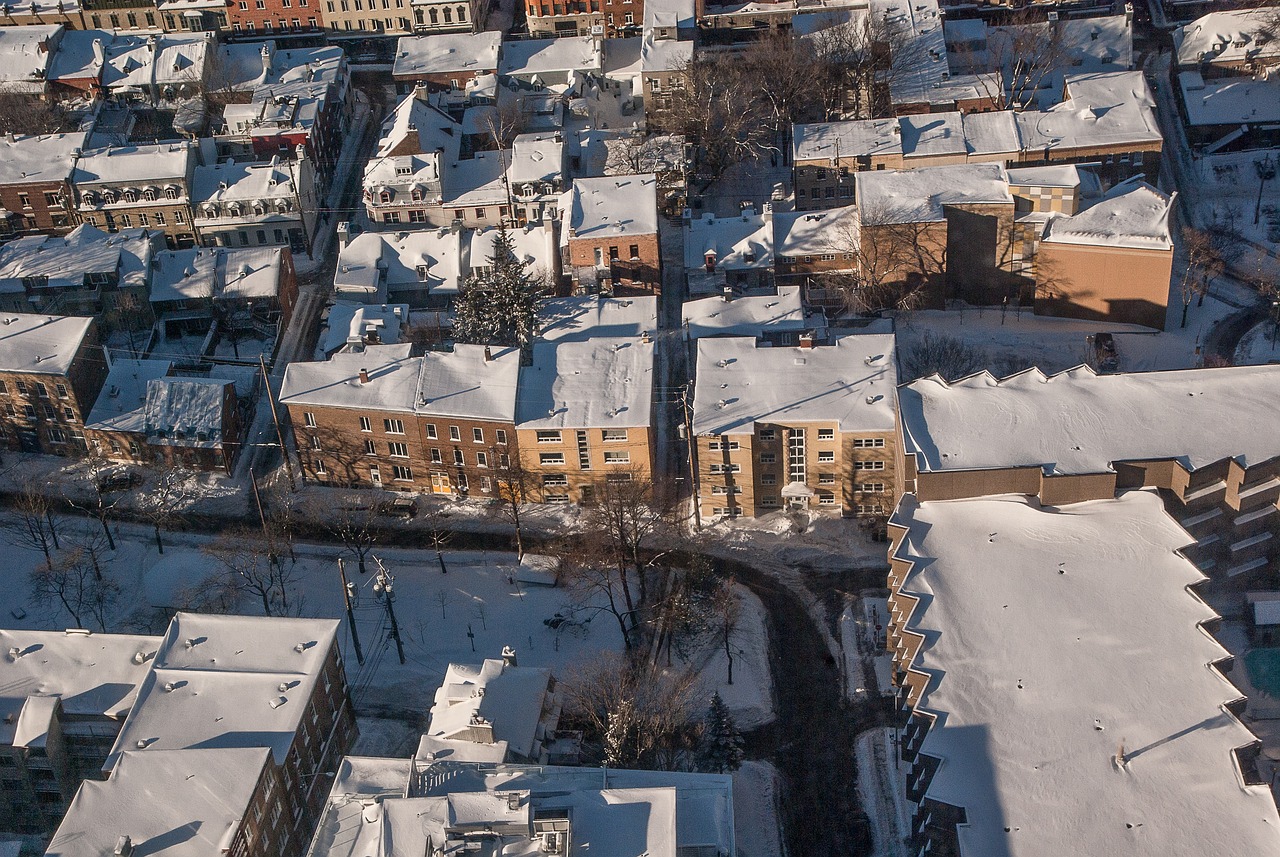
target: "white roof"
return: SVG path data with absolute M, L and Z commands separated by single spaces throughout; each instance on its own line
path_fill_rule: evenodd
M 687 338 L 696 339 L 708 336 L 748 336 L 757 337 L 767 332 L 800 331 L 807 327 L 799 286 L 780 286 L 776 295 L 761 295 L 739 296 L 727 301 L 720 297 L 711 297 L 684 302 L 682 311 Z
M 959 204 L 1012 204 L 1005 168 L 997 164 L 976 163 L 929 167 L 910 170 L 867 171 L 855 174 L 861 221 L 865 225 L 881 225 L 893 223 L 939 222 L 945 219 L 943 206 Z
M 281 199 L 294 200 L 298 193 L 294 184 L 291 166 L 287 163 L 280 163 L 278 159 L 264 163 L 238 163 L 232 160 L 210 166 L 196 166 L 193 172 L 192 187 L 192 204 L 217 203 L 224 204 L 233 201 L 265 201 L 269 206 L 272 201 Z
M 602 53 L 597 43 L 589 36 L 572 36 L 561 38 L 522 40 L 509 40 L 503 44 L 499 74 L 527 78 L 537 75 L 564 74 L 575 71 L 600 73 L 602 69 Z
M 150 298 L 152 303 L 200 299 L 249 299 L 278 297 L 284 249 L 279 247 L 250 247 L 246 248 L 194 248 L 156 253 L 153 261 Z
M 532 365 L 521 367 L 516 422 L 520 429 L 626 428 L 650 426 L 654 367 L 654 345 L 635 338 L 597 335 L 587 340 L 538 341 L 534 344 Z
M 657 233 L 657 213 L 656 176 L 651 173 L 634 175 L 576 179 L 572 188 L 561 197 L 560 208 L 565 226 L 561 238 L 562 246 L 568 243 L 570 229 L 576 230 L 573 237 L 600 240 L 612 238 L 621 241 L 629 236 L 650 235 Z
M 967 149 L 962 124 L 962 115 L 958 112 L 945 112 L 902 116 L 899 120 L 903 154 L 907 157 L 934 157 L 948 155 L 966 155 Z
M 136 182 L 144 185 L 161 183 L 168 179 L 184 179 L 190 174 L 194 161 L 194 144 L 188 141 L 101 148 L 87 152 L 78 160 L 72 182 L 79 184 L 99 182 L 116 183 Z
M 427 229 L 411 232 L 391 233 L 368 232 L 359 234 L 340 250 L 335 276 L 335 288 L 339 294 L 351 296 L 367 296 L 370 303 L 382 303 L 387 300 L 388 290 L 425 288 L 430 294 L 457 294 L 464 272 L 463 239 L 460 233 L 447 228 Z M 418 267 L 425 265 L 427 269 L 425 281 L 418 273 Z
M 513 422 L 515 417 L 517 380 L 520 372 L 520 349 L 457 343 L 451 352 L 429 351 L 423 356 L 416 398 L 412 406 L 421 414 L 453 416 L 464 418 Z
M 140 750 L 146 753 L 169 749 L 269 747 L 278 765 L 283 763 L 340 626 L 337 620 L 176 613 L 170 624 L 130 714 L 105 767 L 111 769 L 124 751 Z
M 955 827 L 963 855 L 1130 854 L 1154 857 L 1194 852 L 1202 842 L 1224 857 L 1280 854 L 1280 819 L 1268 786 L 1245 785 L 1232 750 L 1253 744 L 1256 738 L 1224 707 L 1241 695 L 1211 664 L 1229 655 L 1200 625 L 1218 617 L 1187 588 L 1205 578 L 1178 550 L 1195 541 L 1170 518 L 1155 491 L 1135 491 L 1116 498 L 1045 510 L 1025 496 L 917 504 L 908 494 L 890 523 L 910 528 L 896 556 L 916 562 L 901 590 L 922 600 L 905 622 L 907 629 L 928 636 L 912 667 L 932 677 L 916 709 L 939 717 L 923 739 L 921 752 L 942 761 L 925 792 L 926 797 L 964 809 L 966 822 Z
M 47 49 L 57 42 L 63 31 L 63 25 L 29 25 L 0 27 L 0 82 L 8 88 L 27 93 L 40 93 L 44 91 L 46 74 L 55 51 Z
M 1188 124 L 1195 126 L 1272 123 L 1280 120 L 1280 78 L 1273 76 L 1268 78 L 1238 77 L 1204 80 L 1198 71 L 1185 71 L 1178 76 L 1185 106 Z
M 463 739 L 450 739 L 424 734 L 420 738 L 418 747 L 414 757 L 415 761 L 427 763 L 437 760 L 444 760 L 455 762 L 503 763 L 507 758 L 508 745 L 506 741 L 496 741 L 490 745 Z
M 34 182 L 53 182 L 64 181 L 70 178 L 75 158 L 84 149 L 87 133 L 66 133 L 32 136 L 0 137 L 0 184 L 18 184 Z
M 657 28 L 692 28 L 695 24 L 695 0 L 648 0 L 644 6 L 643 28 L 647 35 Z
M 1263 8 L 1212 12 L 1175 31 L 1174 40 L 1179 65 L 1196 66 L 1202 61 L 1214 63 L 1237 63 L 1251 60 L 1273 65 L 1280 57 L 1280 41 L 1276 37 L 1274 22 L 1274 10 Z
M 885 156 L 903 153 L 903 146 L 900 121 L 896 118 L 800 124 L 794 126 L 793 152 L 796 160 L 848 158 L 860 155 L 873 156 Z
M 552 230 L 543 223 L 530 223 L 523 227 L 515 226 L 508 227 L 507 232 L 515 258 L 526 263 L 526 271 L 531 273 L 539 267 L 545 268 L 551 261 L 554 250 Z M 493 226 L 481 229 L 471 230 L 466 237 L 467 257 L 467 269 L 488 267 L 494 251 L 494 244 L 499 230 Z
M 621 298 L 598 296 L 580 296 L 543 300 L 539 306 L 541 327 L 540 336 L 545 340 L 565 341 L 572 340 L 583 341 L 596 337 L 637 337 L 647 331 L 651 332 L 657 330 L 657 296 L 647 296 Z
M 894 430 L 897 374 L 892 333 L 837 336 L 833 344 L 810 347 L 770 347 L 751 338 L 705 338 L 698 340 L 696 382 L 693 406 L 693 434 L 738 434 L 754 432 L 755 423 L 836 422 L 842 432 Z
M 1044 186 L 1072 188 L 1085 184 L 1093 174 L 1076 164 L 1055 164 L 1035 167 L 1012 168 L 1007 170 L 1010 186 Z
M 502 34 L 494 30 L 478 33 L 446 33 L 399 38 L 395 57 L 392 73 L 397 76 L 429 75 L 456 72 L 484 73 L 497 71 Z
M 692 41 L 679 41 L 671 39 L 663 39 L 655 40 L 649 37 L 645 37 L 641 46 L 640 59 L 641 70 L 645 72 L 681 71 L 692 61 L 694 45 Z
M 852 252 L 857 233 L 857 210 L 855 206 L 844 206 L 823 211 L 774 213 L 774 220 L 776 241 L 775 252 L 780 257 L 796 257 L 834 253 L 839 254 Z
M 21 292 L 26 290 L 24 278 L 39 278 L 50 289 L 83 288 L 85 273 L 115 274 L 121 288 L 146 286 L 149 260 L 164 241 L 163 233 L 136 228 L 110 234 L 88 224 L 82 224 L 64 236 L 31 235 L 16 239 L 0 247 L 0 292 Z
M 32 373 L 66 376 L 94 321 L 90 318 L 2 312 L 0 316 L 0 370 L 11 372 Z
M 1280 445 L 1269 428 L 1280 420 L 1280 365 L 1098 375 L 1086 365 L 1049 377 L 1034 368 L 1000 381 L 984 372 L 950 384 L 935 376 L 905 384 L 898 393 L 907 451 L 916 453 L 919 471 L 989 469 L 1038 465 L 1058 475 L 1110 472 L 1113 462 L 1176 459 L 1192 470 L 1230 457 L 1250 466 L 1280 455 Z
M 421 358 L 410 358 L 411 345 L 407 344 L 370 346 L 360 353 L 340 353 L 323 362 L 292 362 L 286 368 L 279 399 L 282 404 L 297 404 L 408 412 L 416 399 L 418 378 L 421 368 Z M 366 383 L 359 382 L 360 369 L 366 369 L 370 380 Z
M 104 59 L 101 72 L 101 86 L 116 90 L 132 89 L 149 91 L 152 87 L 165 85 L 197 87 L 206 76 L 212 41 L 203 34 L 156 34 L 148 36 L 119 35 L 104 43 Z
M 92 634 L 82 631 L 38 631 L 0 630 L 0 646 L 6 655 L 0 659 L 0 745 L 22 746 L 22 741 L 43 736 L 18 734 L 26 719 L 24 709 L 30 699 L 60 699 L 65 714 L 85 717 L 106 716 L 118 721 L 124 718 L 134 704 L 137 688 L 150 667 L 149 659 L 162 640 L 155 636 L 116 634 Z M 138 652 L 145 656 L 135 662 Z
M 972 113 L 962 116 L 962 128 L 968 153 L 976 155 L 1008 154 L 1012 156 L 1021 150 L 1021 139 L 1018 132 L 1018 124 L 1013 111 L 997 111 L 987 113 Z
M 869 11 L 872 20 L 894 46 L 891 59 L 892 68 L 890 86 L 894 103 L 907 103 L 932 100 L 936 85 L 944 82 L 948 73 L 947 52 L 940 11 L 936 0 L 870 0 Z
M 1155 114 L 1155 103 L 1143 73 L 1138 71 L 1066 75 L 1065 82 L 1068 99 L 1045 110 L 1015 113 L 1023 149 L 1030 152 L 1063 148 L 1075 148 L 1163 141 Z
M 360 351 L 369 333 L 376 333 L 380 343 L 395 344 L 399 342 L 402 328 L 408 324 L 410 311 L 408 304 L 366 304 L 340 300 L 334 303 L 329 310 L 327 325 L 322 336 L 321 349 L 326 355 L 341 350 Z
M 171 361 L 144 359 L 121 358 L 114 360 L 105 382 L 86 421 L 86 427 L 99 430 L 144 433 L 145 429 L 144 407 L 146 403 L 148 385 L 151 381 L 167 376 L 172 366 Z
M 1047 242 L 1172 251 L 1174 245 L 1169 224 L 1173 213 L 1173 198 L 1143 182 L 1114 187 L 1102 200 L 1075 215 L 1058 214 L 1050 217 L 1045 226 L 1042 240 Z
M 235 385 L 233 381 L 217 378 L 165 377 L 151 380 L 148 384 L 143 416 L 146 434 L 152 444 L 192 447 L 216 447 L 226 440 L 222 434 L 226 388 Z
M 510 164 L 508 168 L 508 179 L 515 184 L 530 182 L 552 182 L 561 178 L 564 172 L 564 145 L 561 135 L 557 133 L 543 132 L 518 135 L 513 141 Z
M 442 684 L 437 690 L 425 736 L 447 739 L 466 737 L 474 720 L 480 718 L 492 725 L 494 739 L 505 744 L 526 759 L 536 756 L 534 747 L 551 676 L 547 668 L 508 666 L 500 659 L 485 659 L 481 665 L 449 664 Z
M 113 853 L 122 834 L 129 837 L 136 854 L 169 857 L 218 857 L 229 850 L 233 837 L 243 822 L 269 754 L 265 748 L 237 749 L 192 749 L 122 753 L 110 778 L 103 782 L 88 780 L 82 783 L 46 852 L 47 857 L 99 857 Z
M 704 268 L 706 257 L 715 256 L 717 270 L 743 270 L 772 268 L 774 259 L 774 230 L 772 214 L 756 214 L 750 209 L 746 209 L 738 216 L 717 218 L 712 212 L 705 213 L 699 218 L 690 220 L 684 227 L 685 267 L 689 269 Z

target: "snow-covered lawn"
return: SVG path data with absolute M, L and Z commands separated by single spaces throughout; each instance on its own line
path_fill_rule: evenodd
M 1269 363 L 1280 360 L 1280 342 L 1277 338 L 1276 325 L 1268 319 L 1256 325 L 1245 334 L 1237 345 L 1234 362 L 1238 365 L 1252 365 Z
M 768 762 L 748 761 L 733 775 L 733 790 L 735 841 L 739 857 L 778 857 L 782 854 L 778 813 L 779 790 L 778 771 Z
M 910 815 L 904 787 L 905 766 L 895 763 L 892 728 L 876 728 L 859 735 L 856 746 L 859 776 L 858 790 L 863 807 L 870 820 L 875 848 L 872 857 L 905 857 L 909 852 L 903 840 L 910 834 Z
M 714 692 L 718 692 L 732 714 L 739 729 L 748 730 L 770 723 L 775 716 L 768 660 L 768 636 L 764 607 L 756 596 L 744 587 L 738 586 L 739 614 L 735 630 L 730 639 L 730 647 L 733 652 L 733 684 L 728 684 L 728 659 L 717 640 L 708 640 L 702 652 L 690 661 L 699 670 L 702 695 L 709 699 Z
M 1237 232 L 1250 240 L 1274 250 L 1280 249 L 1280 178 L 1272 178 L 1263 185 L 1259 206 L 1260 183 L 1256 163 L 1265 161 L 1269 157 L 1273 171 L 1280 160 L 1280 149 L 1269 152 L 1242 152 L 1209 156 L 1195 161 L 1195 174 L 1200 200 L 1197 213 L 1201 227 L 1217 226 Z M 1254 223 L 1255 210 L 1259 221 Z

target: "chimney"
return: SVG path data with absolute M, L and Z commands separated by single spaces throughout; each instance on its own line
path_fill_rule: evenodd
M 501 654 L 505 667 L 516 667 L 517 663 L 516 652 L 511 646 L 504 646 Z
M 133 846 L 130 835 L 122 835 L 117 838 L 113 854 L 117 857 L 130 857 L 133 852 Z
M 485 362 L 491 362 L 493 358 L 492 352 L 490 346 L 484 346 L 484 358 Z
M 725 285 L 722 290 L 722 300 L 727 303 L 732 301 L 734 296 L 732 286 Z
M 343 221 L 338 223 L 336 230 L 336 234 L 338 239 L 340 249 L 344 249 L 349 245 L 352 235 L 351 224 L 347 221 Z
M 814 345 L 814 333 L 807 331 L 799 336 L 799 347 L 803 350 L 813 349 Z
M 368 372 L 366 368 L 361 368 L 359 371 L 359 379 L 361 384 L 367 384 L 370 382 L 370 378 Z

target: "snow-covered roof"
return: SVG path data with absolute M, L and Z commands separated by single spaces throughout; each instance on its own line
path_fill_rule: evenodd
M 452 162 L 441 172 L 443 206 L 465 208 L 507 204 L 511 199 L 505 176 L 505 167 L 512 160 L 510 151 L 501 152 L 490 150 L 475 152 L 472 157 Z
M 632 78 L 642 71 L 642 45 L 645 40 L 639 36 L 605 39 L 603 43 L 602 73 L 608 79 L 621 80 Z
M 933 157 L 949 155 L 965 155 L 967 151 L 960 112 L 946 112 L 909 115 L 900 117 L 901 138 L 904 157 Z
M 1268 785 L 1245 783 L 1233 752 L 1257 740 L 1225 707 L 1242 695 L 1212 665 L 1230 654 L 1199 626 L 1217 618 L 1214 611 L 1187 589 L 1204 577 L 1178 550 L 1195 541 L 1171 519 L 1155 491 L 1134 491 L 1115 498 L 1048 510 L 1022 495 L 919 504 L 908 494 L 890 522 L 909 530 L 896 556 L 914 563 L 900 590 L 920 599 L 904 626 L 927 637 L 911 668 L 932 677 L 915 710 L 936 716 L 919 751 L 941 761 L 924 796 L 963 809 L 966 821 L 955 828 L 963 855 L 1128 854 L 1156 857 L 1198 850 L 1188 836 L 1226 857 L 1280 854 L 1279 818 Z
M 114 360 L 105 382 L 85 423 L 86 427 L 97 430 L 145 433 L 144 407 L 146 403 L 148 385 L 151 381 L 167 376 L 172 366 L 171 361 L 146 359 L 122 358 Z
M 671 28 L 688 29 L 695 25 L 695 0 L 648 0 L 644 7 L 643 29 L 647 35 L 655 29 Z
M 276 200 L 291 200 L 297 197 L 297 189 L 293 183 L 292 166 L 288 161 L 282 163 L 277 157 L 271 161 L 263 163 L 237 162 L 231 160 L 211 166 L 196 166 L 193 173 L 192 186 L 192 203 L 198 206 L 206 204 L 223 204 L 235 201 L 263 201 L 269 205 Z
M 169 179 L 181 180 L 188 177 L 195 162 L 195 144 L 187 140 L 152 144 L 140 144 L 99 149 L 85 152 L 78 160 L 72 181 L 78 185 L 98 182 L 156 184 Z
M 495 741 L 491 743 L 483 743 L 462 739 L 450 739 L 423 734 L 420 738 L 418 747 L 414 757 L 417 762 L 428 764 L 436 760 L 447 760 L 453 762 L 501 763 L 507 760 L 508 745 L 506 741 Z
M 162 251 L 155 254 L 152 267 L 150 300 L 154 303 L 185 300 L 252 299 L 277 297 L 279 293 L 284 249 L 279 247 L 252 247 L 248 248 L 191 248 L 173 251 Z
M 794 125 L 793 150 L 795 161 L 806 160 L 848 158 L 859 156 L 886 156 L 904 153 L 900 122 L 897 118 L 863 120 L 800 124 Z
M 776 295 L 761 295 L 739 296 L 727 301 L 720 297 L 711 297 L 684 302 L 682 312 L 687 337 L 693 340 L 708 336 L 748 336 L 757 337 L 767 332 L 802 331 L 807 327 L 799 286 L 780 286 Z
M 560 206 L 564 223 L 561 240 L 563 246 L 571 237 L 597 240 L 616 239 L 620 241 L 630 236 L 651 235 L 657 233 L 657 182 L 654 173 L 632 175 L 576 179 L 571 189 L 562 196 Z
M 101 74 L 105 59 L 105 47 L 116 37 L 112 32 L 100 30 L 68 30 L 63 33 L 57 49 L 50 61 L 46 77 L 49 81 L 83 81 L 100 82 Z
M 1101 200 L 1075 215 L 1055 214 L 1046 223 L 1042 237 L 1045 242 L 1172 251 L 1174 245 L 1171 230 L 1174 198 L 1143 182 L 1116 186 Z
M 774 219 L 776 244 L 775 249 L 777 256 L 793 258 L 807 255 L 840 254 L 852 252 L 857 233 L 857 210 L 855 206 L 844 206 L 823 211 L 774 213 Z
M 630 337 L 609 337 L 598 335 L 584 341 L 565 340 L 535 342 L 531 365 L 521 367 L 516 422 L 519 428 L 538 429 L 648 427 L 651 423 L 651 403 L 654 378 L 654 344 Z
M 118 35 L 103 44 L 104 53 L 100 81 L 104 88 L 117 91 L 149 91 L 156 86 L 190 86 L 193 90 L 202 86 L 207 74 L 212 42 L 205 34 L 179 34 Z
M 224 404 L 227 387 L 234 385 L 232 381 L 216 378 L 164 377 L 149 380 L 143 412 L 144 430 L 150 443 L 169 446 L 215 448 L 231 438 L 223 438 L 222 430 L 225 414 Z
M 276 764 L 283 764 L 340 627 L 338 620 L 239 616 L 178 612 L 172 619 L 128 719 L 105 765 L 112 769 L 123 752 L 137 750 L 146 753 L 172 749 L 265 747 L 272 750 Z
M 499 70 L 502 75 L 530 78 L 537 75 L 565 74 L 573 71 L 600 73 L 602 69 L 602 52 L 598 43 L 589 36 L 570 36 L 561 38 L 523 40 L 509 40 L 503 44 Z
M 378 343 L 393 344 L 399 343 L 402 327 L 409 323 L 409 306 L 405 304 L 367 304 L 339 300 L 331 306 L 320 346 L 323 353 L 330 355 L 340 350 L 361 351 L 370 335 L 376 334 Z
M 421 358 L 410 358 L 411 345 L 406 344 L 369 346 L 361 353 L 340 353 L 323 362 L 292 362 L 286 368 L 279 399 L 282 404 L 312 405 L 390 411 L 411 411 L 416 398 Z M 360 372 L 367 369 L 368 383 L 360 382 Z
M 0 84 L 11 90 L 26 93 L 37 94 L 44 91 L 45 81 L 55 50 L 50 49 L 57 44 L 64 31 L 62 24 L 52 25 L 32 25 L 0 27 Z
M 56 134 L 8 137 L 0 135 L 0 183 L 5 185 L 41 182 L 57 182 L 67 180 L 71 175 L 75 159 L 84 148 L 87 134 L 83 133 Z
M 541 302 L 539 308 L 541 327 L 540 336 L 545 340 L 563 341 L 572 340 L 583 341 L 598 337 L 639 337 L 642 333 L 655 331 L 657 327 L 657 296 L 647 296 L 620 298 L 597 295 L 547 299 Z
M 508 168 L 508 178 L 514 184 L 529 182 L 553 182 L 558 180 L 564 175 L 564 144 L 561 134 L 554 132 L 520 134 L 513 140 L 510 164 Z
M 1174 39 L 1178 65 L 1183 66 L 1197 66 L 1200 62 L 1219 63 L 1241 63 L 1247 61 L 1255 61 L 1265 65 L 1275 64 L 1280 58 L 1280 41 L 1277 37 L 1274 18 L 1275 9 L 1258 8 L 1212 12 L 1175 31 Z
M 698 339 L 696 383 L 693 407 L 693 432 L 698 435 L 752 433 L 756 423 L 836 422 L 841 431 L 892 431 L 894 427 L 897 375 L 893 334 L 857 334 L 836 337 L 832 345 L 820 345 L 809 348 L 768 346 L 751 337 Z
M 393 75 L 404 76 L 443 74 L 454 72 L 495 72 L 498 67 L 499 54 L 502 43 L 502 33 L 494 31 L 477 33 L 444 33 L 420 36 L 407 36 L 399 38 L 393 68 Z
M 1035 167 L 1009 168 L 1007 172 L 1010 186 L 1043 186 L 1073 188 L 1085 184 L 1093 174 L 1076 164 L 1054 164 Z
M 486 659 L 479 665 L 450 663 L 441 686 L 437 689 L 425 735 L 445 739 L 468 738 L 472 733 L 471 727 L 478 721 L 491 725 L 494 741 L 504 742 L 514 752 L 527 759 L 537 758 L 535 743 L 540 739 L 538 727 L 543 718 L 543 710 L 552 677 L 549 668 L 510 666 L 502 658 Z
M 1188 122 L 1191 126 L 1256 124 L 1280 122 L 1280 79 L 1273 75 L 1265 78 L 1235 77 L 1205 80 L 1198 71 L 1185 71 L 1178 75 Z
M 1018 132 L 1018 124 L 1013 111 L 996 111 L 987 113 L 972 113 L 962 116 L 962 126 L 967 152 L 974 155 L 1015 154 L 1021 150 L 1021 139 Z
M 533 273 L 539 269 L 547 270 L 555 252 L 553 231 L 546 225 L 541 223 L 529 223 L 522 227 L 516 226 L 508 227 L 507 232 L 514 258 L 525 263 L 527 273 Z M 465 269 L 476 269 L 488 267 L 494 252 L 494 246 L 499 230 L 493 226 L 469 231 L 464 237 L 465 254 Z
M 462 134 L 459 124 L 431 104 L 410 94 L 403 99 L 383 122 L 375 154 L 365 167 L 364 182 L 366 189 L 386 184 L 401 184 L 410 181 L 439 182 L 444 164 L 457 160 Z M 405 167 L 410 170 L 409 176 L 402 173 Z
M 704 268 L 707 258 L 714 258 L 717 270 L 772 269 L 774 261 L 774 230 L 772 210 L 757 215 L 752 209 L 744 209 L 740 215 L 718 218 L 710 211 L 688 222 L 684 227 L 685 267 L 689 269 Z
M 1040 466 L 1052 474 L 1108 473 L 1114 462 L 1174 459 L 1193 470 L 1230 457 L 1250 466 L 1280 455 L 1280 445 L 1269 428 L 1280 420 L 1280 366 L 1259 366 L 1101 375 L 1084 365 L 1050 377 L 1033 368 L 1000 381 L 984 372 L 950 384 L 935 376 L 907 383 L 898 392 L 907 452 L 915 453 L 919 471 L 966 470 Z
M 678 71 L 687 67 L 693 58 L 693 42 L 668 39 L 655 39 L 645 37 L 641 46 L 640 59 L 640 67 L 643 72 L 655 72 Z
M 465 273 L 463 236 L 459 232 L 444 227 L 397 233 L 364 232 L 356 236 L 340 251 L 335 276 L 335 288 L 340 295 L 368 297 L 366 302 L 378 304 L 386 302 L 389 290 L 421 288 L 432 294 L 456 294 L 460 285 L 460 279 Z M 419 266 L 426 266 L 425 275 L 419 273 Z
M 25 740 L 39 739 L 44 733 L 34 734 L 31 729 L 41 719 L 23 712 L 29 700 L 60 699 L 64 715 L 84 717 L 106 716 L 116 720 L 123 719 L 134 704 L 137 689 L 150 666 L 149 658 L 159 646 L 161 638 L 155 636 L 116 634 L 93 634 L 83 631 L 42 631 L 0 630 L 0 646 L 7 655 L 0 660 L 0 745 L 21 746 Z M 45 717 L 43 726 L 46 730 L 50 723 Z
M 429 351 L 423 356 L 416 397 L 410 405 L 420 414 L 451 416 L 473 419 L 513 422 L 515 417 L 517 381 L 520 373 L 520 349 L 456 343 L 452 352 Z
M 169 857 L 217 857 L 230 849 L 234 835 L 241 829 L 269 753 L 266 748 L 190 749 L 122 753 L 109 780 L 82 782 L 46 852 L 49 857 L 100 857 L 118 850 L 118 837 L 128 836 L 135 854 Z
M 0 247 L 0 292 L 22 292 L 29 288 L 76 289 L 84 287 L 86 273 L 116 275 L 120 288 L 145 286 L 148 262 L 164 241 L 163 233 L 136 228 L 109 234 L 89 224 L 81 224 L 65 236 L 31 235 L 14 240 Z
M 997 164 L 975 163 L 931 167 L 909 170 L 866 171 L 855 174 L 861 221 L 863 225 L 883 225 L 895 223 L 939 222 L 945 219 L 943 206 L 969 204 L 1012 204 L 1005 168 Z
M 0 371 L 66 376 L 94 321 L 92 318 L 1 312 L 0 317 Z
M 1068 148 L 1077 148 L 1163 141 L 1155 113 L 1155 102 L 1142 71 L 1122 71 L 1066 75 L 1065 80 L 1067 99 L 1044 110 L 1015 113 L 1023 149 L 1030 152 Z

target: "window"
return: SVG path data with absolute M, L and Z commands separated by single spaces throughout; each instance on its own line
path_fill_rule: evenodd
M 396 465 L 392 467 L 393 473 L 393 479 L 396 481 L 412 481 L 413 477 L 411 467 L 400 465 Z
M 777 478 L 775 474 L 761 474 L 760 481 L 761 485 L 772 485 L 776 484 Z
M 309 436 L 310 445 L 313 450 L 318 450 L 322 449 L 320 439 L 316 434 Z
M 776 463 L 776 453 L 761 453 L 759 456 L 759 460 L 761 464 L 771 464 Z
M 834 451 L 828 450 L 824 451 L 819 451 L 817 460 L 821 463 L 827 463 L 834 462 L 835 458 Z
M 856 438 L 853 442 L 853 448 L 883 448 L 885 444 L 884 438 Z
M 537 443 L 561 443 L 561 433 L 558 431 L 536 431 Z
M 626 429 L 606 429 L 602 431 L 602 440 L 606 442 L 614 442 L 625 441 L 629 438 Z
M 834 429 L 828 428 L 818 429 L 817 436 L 819 440 L 834 440 Z
M 717 473 L 736 473 L 741 471 L 741 466 L 735 463 L 731 464 L 712 463 L 709 467 L 709 471 L 714 474 Z
M 741 508 L 735 507 L 717 507 L 713 509 L 713 515 L 728 517 L 737 517 L 742 515 L 742 511 Z
M 386 433 L 397 434 L 404 434 L 404 428 L 403 421 L 399 419 L 384 419 L 384 429 Z
M 759 499 L 759 504 L 764 507 L 775 507 L 779 505 L 777 495 L 764 495 Z
M 56 192 L 44 192 L 44 200 L 47 207 L 57 207 L 61 205 L 61 196 Z
M 320 459 L 315 459 L 315 470 L 318 475 L 323 476 L 327 474 L 327 471 L 324 462 Z
M 426 437 L 429 439 L 438 439 L 437 430 L 435 424 L 426 424 L 425 428 L 426 430 Z
M 164 212 L 154 212 L 155 221 L 155 225 L 163 228 L 166 224 L 166 218 Z
M 375 441 L 371 439 L 365 439 L 364 444 L 365 454 L 370 455 L 377 455 Z
M 544 494 L 544 502 L 549 503 L 561 503 L 566 504 L 570 502 L 569 494 Z
M 34 405 L 27 404 L 23 406 L 25 416 L 29 419 L 34 420 L 38 417 Z
M 761 441 L 772 441 L 776 440 L 776 429 L 762 429 L 759 433 L 759 437 Z
M 485 468 L 489 467 L 487 453 L 483 452 L 477 452 L 476 457 L 476 463 L 478 467 Z
M 495 432 L 497 445 L 507 445 L 507 438 L 506 431 L 502 429 L 495 430 Z
M 309 412 L 304 412 L 304 423 L 306 427 L 312 428 L 316 427 L 316 423 L 314 414 Z
M 0 394 L 7 394 L 8 392 L 7 388 L 7 384 L 2 380 L 0 380 Z
M 175 222 L 179 224 L 184 224 L 186 221 L 185 214 L 180 210 L 174 212 Z
M 821 491 L 818 494 L 819 505 L 828 506 L 835 505 L 836 501 L 834 493 Z
M 540 464 L 545 466 L 554 465 L 563 465 L 565 462 L 564 453 L 540 453 Z
M 432 448 L 430 451 L 430 461 L 434 464 L 442 464 L 443 462 L 441 451 L 437 448 Z
M 854 470 L 884 471 L 885 467 L 885 461 L 855 461 L 854 466 Z
M 569 482 L 566 475 L 547 475 L 543 477 L 542 483 L 544 487 L 567 487 Z
M 361 432 L 370 432 L 372 431 L 370 418 L 363 416 L 359 418 Z
M 39 398 L 48 398 L 48 390 L 45 384 L 40 382 L 35 382 L 35 392 Z
M 886 489 L 885 483 L 875 482 L 859 484 L 855 486 L 855 490 L 862 493 L 884 493 Z
M 818 477 L 819 484 L 834 484 L 836 480 L 835 474 L 829 473 L 821 473 Z
M 473 442 L 478 443 L 483 443 L 484 439 L 483 430 L 480 428 L 473 428 Z
M 884 510 L 882 504 L 874 503 L 870 504 L 856 504 L 856 510 L 858 514 L 869 515 L 883 514 Z
M 449 432 L 451 441 L 458 442 L 460 441 L 460 430 L 458 426 L 450 426 Z
M 31 206 L 30 198 L 29 194 L 25 193 L 20 193 L 18 196 L 21 207 L 26 208 L 30 208 Z
M 712 495 L 738 494 L 742 494 L 742 487 L 736 485 L 734 486 L 712 486 Z
M 465 463 L 462 451 L 458 449 L 454 449 L 453 452 L 454 465 L 460 467 L 464 466 Z
M 43 411 L 46 419 L 51 420 L 57 419 L 57 415 L 55 409 L 51 405 L 45 404 L 43 407 Z
M 408 457 L 407 443 L 399 442 L 389 442 L 388 445 L 389 455 L 393 457 Z
M 630 463 L 629 452 L 625 451 L 606 451 L 604 454 L 604 462 L 607 464 L 626 464 Z

